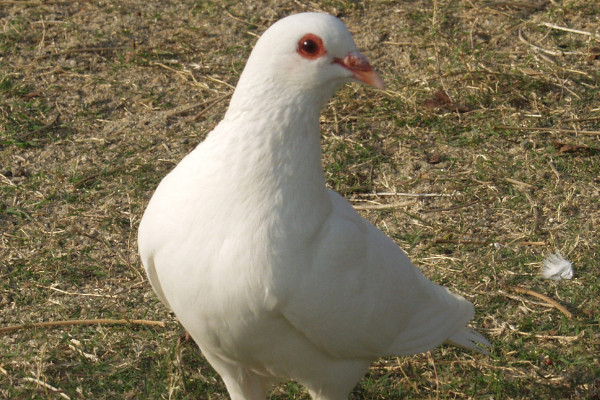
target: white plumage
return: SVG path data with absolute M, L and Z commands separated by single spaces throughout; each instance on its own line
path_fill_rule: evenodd
M 573 269 L 571 262 L 566 259 L 559 253 L 555 253 L 549 255 L 544 261 L 541 271 L 542 276 L 547 279 L 557 280 L 566 279 L 572 279 L 574 274 Z
M 233 400 L 264 400 L 272 383 L 291 378 L 305 385 L 314 400 L 344 400 L 375 358 L 387 355 L 407 355 L 429 350 L 445 342 L 480 351 L 489 344 L 483 337 L 465 326 L 474 316 L 472 303 L 425 278 L 393 241 L 357 214 L 346 200 L 326 187 L 321 162 L 319 112 L 338 87 L 353 79 L 381 88 L 384 84 L 357 49 L 343 22 L 327 14 L 307 13 L 290 16 L 274 24 L 259 39 L 240 78 L 225 117 L 196 149 L 184 158 L 161 182 L 148 206 L 139 228 L 139 250 L 150 281 L 160 300 L 174 312 L 217 372 L 221 375 Z

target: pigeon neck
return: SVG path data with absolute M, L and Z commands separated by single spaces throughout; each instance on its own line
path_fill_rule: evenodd
M 273 179 L 292 179 L 296 184 L 325 186 L 321 161 L 321 151 L 319 117 L 322 106 L 330 96 L 321 91 L 295 87 L 281 87 L 278 80 L 271 80 L 267 77 L 243 73 L 222 123 L 233 127 L 226 130 L 236 135 L 237 147 L 250 156 L 260 156 L 253 165 L 261 165 L 265 170 L 260 173 L 271 172 Z
M 220 151 L 226 152 L 228 181 L 235 192 L 232 197 L 239 195 L 243 197 L 238 204 L 245 204 L 248 210 L 242 214 L 247 218 L 255 218 L 261 222 L 261 229 L 281 233 L 283 243 L 301 243 L 311 236 L 331 210 L 322 167 L 319 119 L 319 109 L 315 107 L 305 107 L 302 103 L 279 97 L 279 102 L 270 106 L 260 106 L 260 99 L 249 100 L 241 107 L 233 101 L 223 121 L 215 132 L 214 139 L 219 142 Z M 290 236 L 296 238 L 290 242 L 285 238 Z
M 227 127 L 226 134 L 231 135 L 229 149 L 237 153 L 235 157 L 245 174 L 256 175 L 258 180 L 254 184 L 264 183 L 266 185 L 286 186 L 301 185 L 305 188 L 309 186 L 324 187 L 324 177 L 321 162 L 320 130 L 319 121 L 320 109 L 311 102 L 298 101 L 298 97 L 284 96 L 280 93 L 275 101 L 266 102 L 256 96 L 241 103 L 233 101 L 222 123 Z

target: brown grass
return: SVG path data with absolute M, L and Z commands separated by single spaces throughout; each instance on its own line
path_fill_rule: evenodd
M 318 10 L 341 16 L 389 87 L 381 93 L 353 84 L 342 90 L 322 115 L 324 162 L 329 185 L 363 208 L 361 212 L 401 245 L 426 274 L 476 303 L 478 325 L 496 346 L 490 359 L 444 347 L 424 355 L 379 360 L 351 397 L 357 399 L 429 398 L 597 399 L 600 393 L 598 239 L 600 220 L 600 66 L 599 3 L 592 1 L 355 1 L 343 0 L 311 2 L 254 0 L 246 2 L 189 1 L 173 2 L 139 1 L 75 2 L 0 1 L 0 326 L 78 319 L 155 320 L 167 322 L 167 328 L 124 325 L 69 326 L 20 330 L 0 336 L 0 398 L 227 398 L 223 385 L 191 343 L 179 343 L 179 325 L 157 300 L 145 278 L 137 256 L 136 229 L 144 207 L 160 179 L 211 130 L 224 113 L 230 95 L 256 37 L 274 21 L 295 11 Z M 550 282 L 537 277 L 543 256 L 557 250 L 573 262 L 576 276 L 572 281 Z M 307 398 L 302 389 L 291 383 L 276 388 L 272 398 Z M 573 314 L 572 320 L 544 301 L 513 290 L 518 287 L 546 295 Z

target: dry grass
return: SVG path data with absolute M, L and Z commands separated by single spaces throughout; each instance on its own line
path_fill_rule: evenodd
M 445 348 L 415 357 L 380 359 L 353 393 L 352 399 L 394 399 L 398 398 L 599 399 L 600 363 L 598 250 L 600 218 L 600 3 L 583 0 L 543 1 L 368 1 L 324 0 L 303 5 L 298 1 L 202 1 L 156 2 L 137 1 L 67 2 L 0 1 L 0 326 L 78 319 L 126 319 L 166 321 L 166 328 L 124 324 L 22 329 L 0 335 L 0 397 L 15 399 L 44 398 L 121 398 L 226 399 L 225 388 L 191 343 L 179 343 L 180 328 L 155 297 L 143 275 L 136 251 L 136 228 L 147 201 L 160 179 L 218 123 L 255 38 L 277 19 L 294 12 L 320 9 L 342 17 L 389 87 L 381 93 L 354 84 L 342 90 L 323 114 L 323 145 L 328 183 L 364 209 L 362 213 L 398 242 L 427 275 L 473 301 L 478 309 L 475 324 L 494 342 L 494 355 L 488 358 Z M 537 277 L 543 256 L 558 249 L 575 265 L 575 279 L 558 283 Z M 275 389 L 273 399 L 308 398 L 301 388 L 291 382 Z M 574 315 L 570 320 L 556 308 L 514 288 L 522 288 L 551 297 Z M 389 195 L 398 192 L 428 196 Z

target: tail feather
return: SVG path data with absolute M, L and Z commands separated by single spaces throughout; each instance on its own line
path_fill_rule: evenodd
M 489 355 L 489 348 L 491 348 L 491 344 L 487 339 L 477 332 L 474 331 L 467 327 L 464 328 L 456 332 L 444 342 L 450 344 L 467 349 L 476 351 L 485 355 Z

